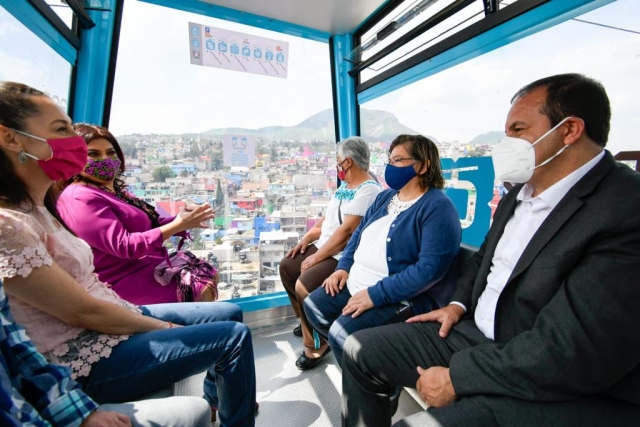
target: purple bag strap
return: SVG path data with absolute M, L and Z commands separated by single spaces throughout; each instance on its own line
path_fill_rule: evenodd
M 163 247 L 163 249 L 165 261 L 170 268 L 174 268 L 173 267 L 170 260 L 167 249 Z M 177 250 L 179 252 L 183 246 L 186 238 L 182 237 L 178 245 Z

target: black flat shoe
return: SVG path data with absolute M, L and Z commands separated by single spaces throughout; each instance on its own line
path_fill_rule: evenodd
M 311 358 L 307 357 L 303 350 L 302 354 L 295 363 L 297 368 L 302 371 L 304 371 L 312 369 L 319 365 L 322 360 L 325 356 L 331 352 L 331 348 L 327 346 L 327 350 L 319 357 L 317 358 Z
M 299 324 L 293 329 L 293 333 L 295 336 L 302 337 L 303 334 L 302 333 L 301 324 Z

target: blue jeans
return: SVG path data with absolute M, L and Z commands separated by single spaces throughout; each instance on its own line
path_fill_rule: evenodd
M 353 333 L 360 330 L 403 321 L 408 317 L 406 312 L 399 312 L 403 306 L 399 304 L 371 308 L 355 318 L 350 315 L 346 316 L 342 315 L 342 310 L 346 305 L 351 296 L 346 286 L 340 292 L 333 297 L 325 291 L 324 287 L 319 288 L 312 292 L 304 301 L 304 310 L 308 321 L 312 328 L 322 336 L 327 339 L 339 366 L 342 367 L 342 361 L 343 347 L 346 340 Z
M 133 335 L 113 348 L 112 354 L 93 365 L 90 376 L 82 382 L 84 390 L 99 403 L 114 403 L 134 400 L 200 372 L 207 371 L 204 383 L 204 397 L 212 407 L 218 408 L 218 417 L 222 426 L 253 426 L 255 421 L 256 382 L 253 350 L 250 330 L 242 323 L 242 311 L 237 305 L 223 302 L 209 303 L 184 303 L 149 305 L 140 307 L 144 315 L 186 326 Z

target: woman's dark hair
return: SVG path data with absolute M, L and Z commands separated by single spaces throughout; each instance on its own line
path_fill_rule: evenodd
M 41 91 L 20 83 L 5 81 L 0 83 L 0 125 L 24 132 L 26 120 L 41 113 L 35 99 L 48 96 Z M 27 185 L 16 174 L 13 164 L 4 151 L 0 149 L 0 203 L 9 207 L 25 207 L 30 210 L 35 204 L 28 191 Z M 54 189 L 50 186 L 45 197 L 44 204 L 46 208 L 65 228 L 69 229 L 59 216 L 56 207 L 56 199 Z
M 104 127 L 83 123 L 78 123 L 73 126 L 74 130 L 84 139 L 87 144 L 96 139 L 103 138 L 109 141 L 112 145 L 121 163 L 120 168 L 120 172 L 114 180 L 114 188 L 116 192 L 122 191 L 126 186 L 125 182 L 120 178 L 125 171 L 125 160 L 123 152 L 119 144 L 113 134 Z M 71 178 L 67 183 L 73 182 L 74 178 Z
M 601 83 L 581 74 L 571 73 L 551 76 L 533 82 L 520 89 L 511 100 L 512 103 L 523 96 L 538 88 L 546 88 L 546 98 L 541 112 L 549 118 L 552 127 L 568 116 L 578 117 L 584 121 L 586 134 L 593 141 L 602 147 L 606 146 L 610 129 L 611 109 L 609 100 L 605 90 Z
M 389 149 L 389 156 L 396 146 L 400 145 L 404 146 L 411 158 L 417 160 L 419 170 L 428 165 L 427 171 L 423 174 L 419 175 L 420 179 L 420 185 L 423 189 L 429 187 L 433 187 L 441 189 L 445 187 L 445 181 L 442 175 L 441 168 L 441 164 L 437 147 L 433 141 L 421 135 L 412 135 L 402 134 L 395 138 Z

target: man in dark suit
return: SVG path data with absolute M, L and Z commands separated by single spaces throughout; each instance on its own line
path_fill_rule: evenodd
M 467 265 L 458 282 L 450 306 L 412 318 L 406 323 L 359 331 L 346 341 L 343 360 L 343 426 L 389 426 L 391 413 L 389 396 L 401 386 L 416 387 L 429 409 L 399 422 L 397 426 L 640 426 L 640 175 L 626 166 L 617 164 L 604 148 L 609 134 L 610 106 L 606 92 L 598 82 L 578 74 L 565 74 L 539 80 L 520 90 L 513 99 L 506 123 L 507 136 L 493 151 L 497 179 L 519 183 L 502 199 L 484 243 Z

